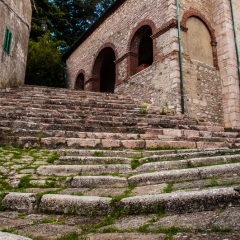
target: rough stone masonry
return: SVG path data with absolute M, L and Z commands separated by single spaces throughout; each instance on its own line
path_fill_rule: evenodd
M 13 87 L 20 86 L 24 84 L 25 73 L 27 56 L 29 35 L 31 27 L 32 10 L 34 9 L 34 0 L 26 0 L 22 1 L 10 0 L 0 0 L 0 18 L 1 22 L 0 27 L 0 78 L 0 88 Z

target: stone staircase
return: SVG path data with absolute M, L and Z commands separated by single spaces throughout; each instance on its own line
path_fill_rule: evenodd
M 88 239 L 118 239 L 122 233 L 124 239 L 221 239 L 214 229 L 222 234 L 230 225 L 218 225 L 218 221 L 226 212 L 232 211 L 233 224 L 225 237 L 231 239 L 239 239 L 240 206 L 240 140 L 238 132 L 227 132 L 220 126 L 174 116 L 160 115 L 159 109 L 151 106 L 148 110 L 142 108 L 141 103 L 119 95 L 80 92 L 71 90 L 34 87 L 23 87 L 19 89 L 0 90 L 0 136 L 1 144 L 31 148 L 23 154 L 17 154 L 18 148 L 2 148 L 0 152 L 0 185 L 1 207 L 5 214 L 10 212 L 25 213 L 24 221 L 31 217 L 51 215 L 55 219 L 60 216 L 80 216 L 89 219 L 101 217 L 97 227 L 86 229 L 85 224 L 74 223 L 75 231 Z M 174 234 L 166 232 L 166 228 L 156 230 L 156 222 L 178 215 L 183 222 L 187 214 L 198 214 L 201 221 L 206 221 L 205 215 L 211 212 L 216 218 L 211 220 L 206 228 L 188 227 L 191 234 L 180 228 Z M 124 222 L 133 221 L 138 227 L 130 231 L 131 226 L 120 227 L 115 224 L 120 221 Z M 20 234 L 26 236 L 26 228 L 13 228 Z M 30 234 L 38 238 L 36 231 L 31 230 Z M 177 234 L 188 234 L 189 238 L 179 236 Z M 36 226 L 43 227 L 42 223 L 37 222 Z M 44 235 L 44 239 L 55 239 Z M 34 226 L 29 223 L 28 230 Z M 198 236 L 204 232 L 204 238 Z M 144 222 L 140 218 L 149 219 Z M 189 219 L 189 225 L 194 223 Z M 0 230 L 2 230 L 0 216 Z M 111 218 L 112 222 L 105 222 Z

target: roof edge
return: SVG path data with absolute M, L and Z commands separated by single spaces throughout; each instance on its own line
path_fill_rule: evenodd
M 65 62 L 67 59 L 77 48 L 79 46 L 98 28 L 104 21 L 120 7 L 126 0 L 118 0 L 112 4 L 96 21 L 92 24 L 86 32 L 82 34 L 72 46 L 62 55 L 62 58 Z

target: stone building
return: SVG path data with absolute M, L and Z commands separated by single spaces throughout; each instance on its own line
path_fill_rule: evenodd
M 25 73 L 27 56 L 29 35 L 31 26 L 32 11 L 35 7 L 34 0 L 0 0 L 0 18 L 1 22 L 0 27 L 0 39 L 1 43 L 0 52 L 0 88 L 19 86 L 24 84 Z
M 240 97 L 239 86 L 240 80 L 238 70 L 239 66 L 237 48 L 240 43 L 240 0 L 149 0 L 145 1 L 127 0 L 117 0 L 108 10 L 64 55 L 67 65 L 69 88 L 79 88 L 83 90 L 120 93 L 138 98 L 143 102 L 159 105 L 163 112 L 170 111 L 176 114 L 183 114 L 187 116 L 222 124 L 227 128 L 240 128 Z M 234 28 L 236 35 L 236 42 L 234 36 Z

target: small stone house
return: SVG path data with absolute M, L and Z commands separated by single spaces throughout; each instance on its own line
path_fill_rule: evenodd
M 222 124 L 227 128 L 240 128 L 240 92 L 239 88 L 240 80 L 238 70 L 239 66 L 237 50 L 237 45 L 240 45 L 240 0 L 234 0 L 149 0 L 145 1 L 127 0 L 117 0 L 68 51 L 63 55 L 66 61 L 68 74 L 68 84 L 71 89 L 77 88 L 82 90 L 120 93 L 138 98 L 143 102 L 159 105 L 163 112 L 172 112 L 176 114 L 183 114 L 187 116 Z M 234 40 L 234 31 L 238 40 Z
M 34 0 L 0 0 L 0 39 L 1 43 L 0 52 L 0 88 L 12 87 L 19 86 L 24 84 L 28 47 L 29 36 L 31 27 L 32 12 L 35 7 Z

